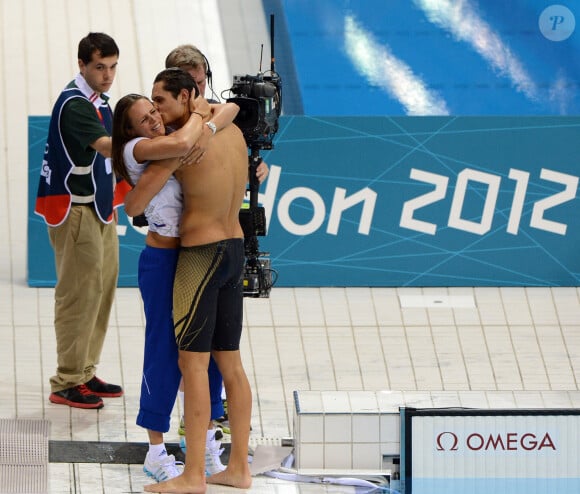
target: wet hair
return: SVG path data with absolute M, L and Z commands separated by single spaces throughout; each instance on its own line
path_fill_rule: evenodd
M 134 186 L 127 169 L 123 156 L 125 144 L 136 136 L 132 133 L 133 128 L 129 116 L 129 111 L 136 102 L 142 99 L 149 100 L 147 97 L 139 94 L 128 94 L 120 99 L 116 104 L 113 115 L 112 136 L 112 162 L 114 171 L 118 176 L 123 178 L 129 183 Z
M 119 56 L 119 49 L 116 43 L 112 37 L 104 33 L 99 33 L 91 32 L 79 42 L 78 49 L 78 59 L 82 60 L 85 65 L 91 62 L 94 53 L 99 53 L 101 57 Z
M 199 96 L 199 89 L 195 81 L 191 75 L 177 67 L 171 67 L 160 72 L 155 78 L 154 83 L 163 82 L 162 86 L 164 90 L 170 92 L 176 100 L 182 89 L 187 89 L 190 95 L 192 91 L 195 91 L 195 97 Z

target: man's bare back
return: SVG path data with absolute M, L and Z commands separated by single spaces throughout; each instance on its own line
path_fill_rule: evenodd
M 182 168 L 176 175 L 182 186 L 184 207 L 180 229 L 181 245 L 186 247 L 207 244 L 230 238 L 243 238 L 243 232 L 239 223 L 239 212 L 245 193 L 248 174 L 248 152 L 243 135 L 237 126 L 231 124 L 214 135 L 210 141 L 203 160 L 198 164 Z

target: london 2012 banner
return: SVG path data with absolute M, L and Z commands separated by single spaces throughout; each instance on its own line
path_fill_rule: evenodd
M 577 286 L 580 275 L 580 222 L 578 194 L 580 171 L 580 117 L 536 116 L 409 116 L 335 117 L 282 116 L 272 151 L 261 151 L 271 173 L 259 189 L 259 203 L 266 208 L 267 234 L 258 238 L 260 250 L 270 253 L 271 266 L 277 273 L 276 286 Z M 31 286 L 52 286 L 55 281 L 53 257 L 43 220 L 32 213 L 49 117 L 29 117 L 29 182 L 28 281 Z M 137 286 L 137 260 L 144 243 L 144 230 L 132 226 L 130 219 L 122 211 L 118 227 L 121 258 L 119 286 Z

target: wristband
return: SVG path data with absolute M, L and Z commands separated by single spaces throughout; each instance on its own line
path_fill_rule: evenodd
M 204 115 L 202 113 L 195 111 L 193 111 L 192 114 L 196 114 L 200 116 L 202 119 L 202 120 L 204 119 Z

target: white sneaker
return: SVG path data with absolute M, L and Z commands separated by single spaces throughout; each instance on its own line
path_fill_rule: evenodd
M 212 429 L 207 431 L 205 454 L 205 469 L 207 475 L 212 475 L 225 470 L 227 468 L 222 463 L 220 457 L 224 450 L 221 446 L 221 442 L 216 440 L 215 437 L 216 429 Z
M 178 465 L 183 466 L 183 462 L 176 462 L 174 455 L 165 455 L 155 460 L 151 459 L 150 454 L 147 452 L 143 468 L 144 472 L 149 476 L 153 478 L 158 482 L 160 482 L 168 480 L 178 476 L 182 473 L 182 470 L 178 468 Z

